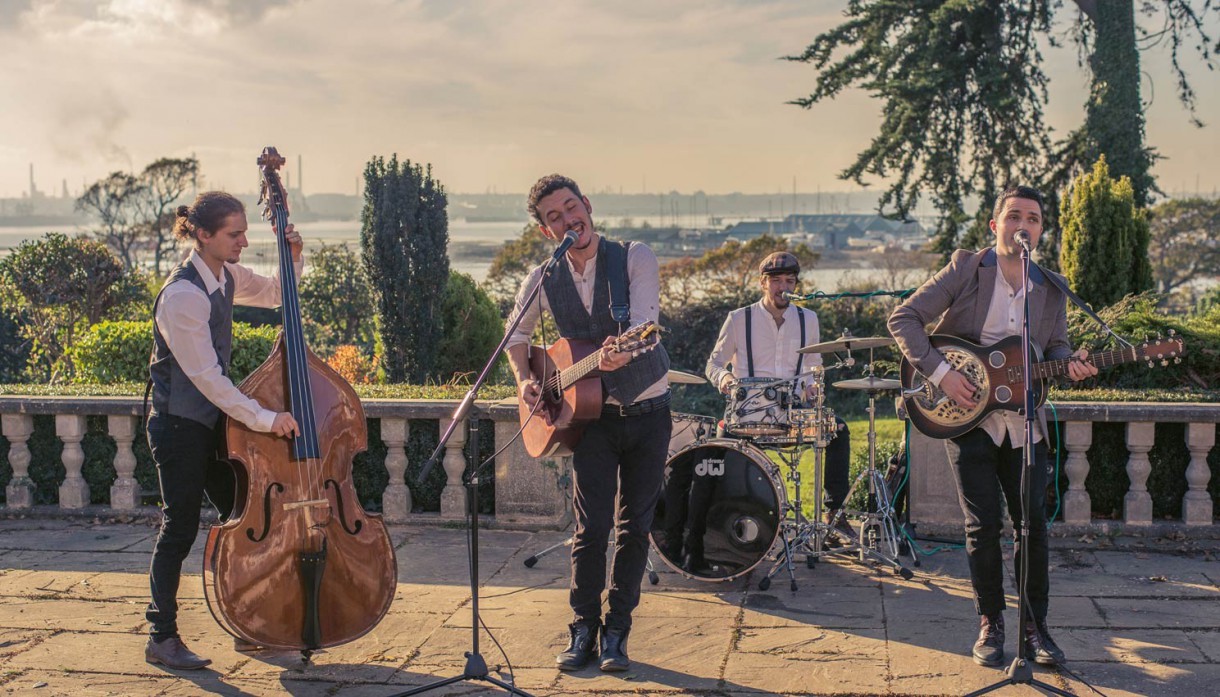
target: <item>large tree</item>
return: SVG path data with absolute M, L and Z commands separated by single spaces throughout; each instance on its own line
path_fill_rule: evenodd
M 94 183 L 76 201 L 76 209 L 92 214 L 98 219 L 99 227 L 93 235 L 115 253 L 126 268 L 135 268 L 138 263 L 138 255 L 140 248 L 147 238 L 148 228 L 139 224 L 139 202 L 146 189 L 145 185 L 138 177 L 126 172 L 116 171 Z
M 1150 210 L 1150 236 L 1149 255 L 1158 292 L 1169 293 L 1195 278 L 1220 278 L 1220 201 L 1197 199 L 1171 200 L 1156 206 Z
M 876 138 L 840 176 L 865 186 L 869 177 L 890 181 L 877 206 L 882 213 L 901 218 L 909 216 L 922 195 L 930 196 L 941 215 L 934 248 L 946 257 L 956 246 L 986 244 L 986 211 L 997 192 L 1010 182 L 1039 183 L 1052 195 L 1104 154 L 1111 160 L 1115 176 L 1128 176 L 1136 188 L 1137 203 L 1146 203 L 1152 182 L 1148 169 L 1152 155 L 1144 146 L 1143 118 L 1140 114 L 1138 41 L 1168 41 L 1180 99 L 1193 113 L 1194 96 L 1180 61 L 1186 42 L 1194 45 L 1210 69 L 1215 46 L 1203 27 L 1204 15 L 1215 10 L 1213 0 L 1141 0 L 1137 12 L 1156 32 L 1138 26 L 1135 0 L 1073 0 L 1078 12 L 1073 33 L 1093 78 L 1084 126 L 1057 143 L 1049 137 L 1042 113 L 1049 97 L 1039 40 L 1055 44 L 1054 19 L 1065 3 L 1049 0 L 849 0 L 844 23 L 816 37 L 803 53 L 787 58 L 812 64 L 819 71 L 814 92 L 792 103 L 808 108 L 853 86 L 864 89 L 883 100 L 883 119 Z M 1051 234 L 1041 257 L 1054 266 L 1058 242 Z M 968 197 L 978 197 L 980 206 L 973 214 L 964 208 Z M 969 223 L 965 236 L 959 240 L 960 230 Z
M 365 199 L 362 215 L 361 247 L 364 264 L 374 288 L 381 323 L 379 328 L 384 348 L 383 364 L 388 381 L 422 383 L 435 371 L 441 335 L 441 310 L 449 275 L 447 214 L 447 200 L 443 185 L 433 179 L 430 164 L 426 169 L 409 161 L 399 162 L 395 154 L 390 160 L 375 156 L 365 167 Z
M 172 208 L 193 183 L 198 173 L 198 159 L 191 158 L 161 158 L 148 165 L 138 177 L 141 187 L 137 192 L 134 202 L 138 218 L 135 223 L 142 228 L 153 250 L 154 271 L 158 276 L 175 262 L 170 257 L 176 243 L 172 230 L 175 217 Z

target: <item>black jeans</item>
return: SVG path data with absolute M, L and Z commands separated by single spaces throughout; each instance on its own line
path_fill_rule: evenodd
M 641 582 L 647 563 L 650 529 L 660 492 L 672 426 L 669 407 L 638 416 L 603 416 L 588 426 L 573 455 L 573 499 L 576 524 L 571 553 L 572 575 L 570 602 L 577 622 L 594 623 L 601 621 L 602 594 L 606 583 L 606 552 L 610 530 L 616 529 L 615 544 L 606 625 L 630 629 L 632 612 L 639 603 Z
M 1008 438 L 998 447 L 983 429 L 976 428 L 961 436 L 944 442 L 956 478 L 960 503 L 965 519 L 966 547 L 977 610 L 980 615 L 996 615 L 1004 609 L 1003 568 L 1001 549 L 1002 517 L 1001 501 L 1006 502 L 1014 527 L 1019 530 L 1022 516 L 1020 482 L 1024 459 L 1022 447 L 1013 447 Z M 1035 444 L 1033 467 L 1029 484 L 1029 569 L 1026 587 L 1026 598 L 1035 620 L 1046 620 L 1049 602 L 1048 551 L 1046 519 L 1047 448 L 1044 440 Z M 1016 548 L 1016 568 L 1019 576 L 1024 549 Z
M 850 434 L 846 423 L 841 418 L 835 417 L 836 437 L 830 440 L 825 451 L 823 488 L 825 492 L 824 506 L 827 511 L 841 508 L 850 486 Z
M 217 459 L 219 432 L 191 419 L 168 415 L 154 415 L 148 422 L 148 440 L 157 468 L 163 505 L 161 526 L 156 542 L 150 569 L 151 600 L 146 612 L 152 637 L 177 636 L 177 595 L 183 562 L 190 552 L 198 533 L 204 492 L 223 517 L 230 513 L 234 502 L 235 479 L 231 465 Z

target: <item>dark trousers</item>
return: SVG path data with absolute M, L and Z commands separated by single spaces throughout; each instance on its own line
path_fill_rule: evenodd
M 235 492 L 235 478 L 230 464 L 216 459 L 220 432 L 190 419 L 168 415 L 155 415 L 148 421 L 148 441 L 157 467 L 163 507 L 163 516 L 150 567 L 151 600 L 145 617 L 151 623 L 150 634 L 157 638 L 177 635 L 177 595 L 183 562 L 190 552 L 198 533 L 204 492 L 223 517 L 231 513 Z
M 647 563 L 650 530 L 661 487 L 672 427 L 670 411 L 667 407 L 643 415 L 626 417 L 604 416 L 589 425 L 573 454 L 573 499 L 576 524 L 571 553 L 572 576 L 569 600 L 577 622 L 594 623 L 602 621 L 602 595 L 606 582 L 606 552 L 611 529 L 616 531 L 608 610 L 604 618 L 607 626 L 631 627 L 631 613 L 639 603 L 641 582 Z
M 998 447 L 983 429 L 976 428 L 961 436 L 944 442 L 956 480 L 960 503 L 965 519 L 966 547 L 977 610 L 980 615 L 996 615 L 1004 609 L 1003 564 L 1001 551 L 1002 517 L 1002 502 L 1006 502 L 1014 527 L 1019 530 L 1022 516 L 1021 493 L 1021 474 L 1024 460 L 1022 447 L 1013 447 L 1008 438 Z M 1046 620 L 1049 602 L 1048 551 L 1045 505 L 1047 480 L 1047 448 L 1044 440 L 1035 444 L 1033 463 L 1029 485 L 1029 568 L 1026 589 L 1026 598 L 1035 620 Z M 1016 569 L 1019 577 L 1024 549 L 1016 548 Z
M 841 418 L 835 417 L 836 437 L 830 440 L 825 450 L 823 486 L 825 493 L 824 505 L 826 511 L 841 508 L 850 487 L 850 434 L 846 423 Z

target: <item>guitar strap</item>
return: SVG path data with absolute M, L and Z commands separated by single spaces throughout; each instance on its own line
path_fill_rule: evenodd
M 628 253 L 631 242 L 629 241 L 623 244 L 611 243 L 606 244 L 606 268 L 610 299 L 609 309 L 612 320 L 619 324 L 619 332 L 623 332 L 624 326 L 630 323 L 630 306 L 627 263 Z

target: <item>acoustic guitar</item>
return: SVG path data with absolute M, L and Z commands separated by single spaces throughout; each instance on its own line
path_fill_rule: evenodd
M 985 347 L 951 335 L 933 335 L 928 338 L 954 369 L 967 378 L 974 388 L 975 408 L 967 409 L 946 395 L 904 358 L 901 365 L 902 394 L 911 423 L 922 433 L 936 439 L 952 438 L 970 431 L 994 410 L 1020 411 L 1023 407 L 1024 379 L 1020 336 L 1011 336 Z M 1089 354 L 1087 360 L 1100 369 L 1128 362 L 1146 361 L 1150 369 L 1155 364 L 1179 363 L 1184 350 L 1184 341 L 1172 336 L 1145 343 L 1139 346 Z M 1070 358 L 1032 363 L 1035 408 L 1045 402 L 1047 378 L 1066 375 Z M 1035 352 L 1034 359 L 1042 358 Z
M 527 451 L 533 458 L 569 454 L 579 441 L 586 424 L 600 417 L 604 400 L 598 362 L 600 345 L 584 340 L 560 339 L 548 347 L 531 346 L 529 352 L 531 377 L 541 384 L 541 402 L 536 411 L 523 402 L 519 406 L 519 415 L 523 430 L 523 440 Z M 654 321 L 647 321 L 629 329 L 615 339 L 614 348 L 621 353 L 631 353 L 633 358 L 654 349 L 660 342 L 660 328 Z

